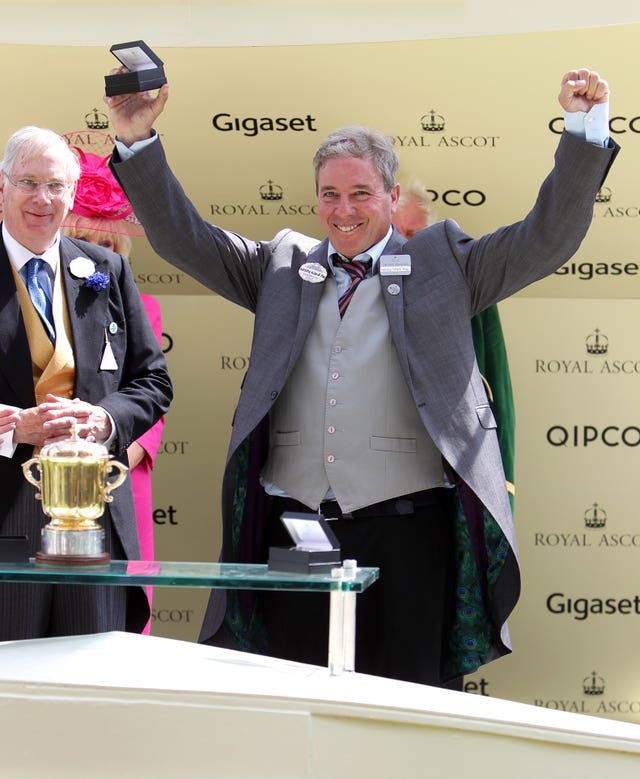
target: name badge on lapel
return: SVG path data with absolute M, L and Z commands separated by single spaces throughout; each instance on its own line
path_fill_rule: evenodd
M 324 281 L 327 276 L 327 271 L 321 264 L 314 262 L 307 262 L 300 266 L 298 273 L 303 280 L 312 283 L 319 283 Z
M 105 341 L 105 346 L 100 366 L 100 370 L 107 371 L 114 371 L 118 369 L 118 367 L 108 336 L 106 328 L 104 331 Z
M 396 254 L 384 255 L 380 255 L 379 266 L 379 273 L 384 276 L 395 275 L 411 275 L 411 256 L 407 254 Z

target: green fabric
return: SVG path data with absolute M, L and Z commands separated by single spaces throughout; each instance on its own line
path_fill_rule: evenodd
M 506 348 L 498 308 L 494 305 L 472 318 L 471 322 L 474 347 L 480 372 L 487 384 L 492 406 L 497 423 L 497 434 L 512 507 L 514 499 L 513 485 L 515 485 L 515 414 L 512 389 Z
M 267 650 L 267 642 L 263 622 L 259 617 L 257 609 L 252 608 L 248 622 L 243 616 L 243 611 L 239 602 L 239 592 L 235 590 L 227 590 L 227 609 L 224 621 L 225 625 L 234 637 L 234 649 L 259 654 L 265 654 Z
M 227 606 L 224 623 L 234 640 L 234 646 L 237 650 L 258 653 L 266 652 L 267 645 L 265 628 L 256 608 L 253 593 L 243 593 L 247 603 L 241 604 L 239 590 L 227 590 Z M 236 562 L 245 562 L 238 559 L 238 550 L 241 534 L 248 479 L 250 444 L 250 437 L 247 437 L 235 453 L 237 461 L 236 480 L 232 504 L 231 536 L 232 544 L 232 560 Z
M 456 563 L 455 610 L 449 645 L 449 651 L 444 670 L 446 680 L 471 673 L 490 660 L 492 647 L 497 629 L 493 622 L 488 606 L 491 602 L 494 586 L 500 574 L 509 549 L 508 541 L 489 512 L 483 506 L 483 526 L 484 548 L 487 560 L 486 582 L 481 582 L 478 566 L 474 555 L 468 521 L 457 488 L 454 536 Z M 483 594 L 483 588 L 487 593 L 487 598 Z
M 498 525 L 483 506 L 483 540 L 487 563 L 486 580 L 481 582 L 466 515 L 458 493 L 455 522 L 456 576 L 456 594 L 454 623 L 452 629 L 446 675 L 450 678 L 471 673 L 490 660 L 495 628 L 488 607 L 492 600 L 493 589 L 501 572 L 509 550 L 508 542 Z M 480 372 L 484 378 L 497 425 L 498 440 L 512 509 L 514 504 L 515 465 L 515 409 L 506 348 L 498 308 L 494 305 L 471 319 L 474 348 Z
M 235 454 L 237 462 L 237 472 L 232 508 L 233 515 L 231 533 L 233 550 L 237 550 L 240 538 L 244 508 L 246 498 L 248 474 L 250 445 L 250 438 L 246 438 Z M 234 554 L 234 560 L 237 560 Z

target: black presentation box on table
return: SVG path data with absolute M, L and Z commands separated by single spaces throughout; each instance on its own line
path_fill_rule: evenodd
M 27 536 L 0 536 L 0 563 L 19 563 L 23 564 L 29 562 L 29 549 Z
M 322 515 L 312 513 L 284 512 L 280 518 L 296 545 L 292 547 L 269 547 L 268 570 L 275 571 L 301 573 L 325 573 L 341 565 L 340 546 L 337 538 Z

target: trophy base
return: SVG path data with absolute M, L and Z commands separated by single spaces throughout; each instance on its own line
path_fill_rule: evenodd
M 36 563 L 42 565 L 46 565 L 59 567 L 64 566 L 101 566 L 110 564 L 110 555 L 106 552 L 99 556 L 61 555 L 53 555 L 40 552 L 36 552 L 35 559 Z
M 42 549 L 35 554 L 36 563 L 60 566 L 92 566 L 110 564 L 110 554 L 104 551 L 104 529 L 100 528 L 95 530 L 57 530 L 46 527 L 41 531 Z

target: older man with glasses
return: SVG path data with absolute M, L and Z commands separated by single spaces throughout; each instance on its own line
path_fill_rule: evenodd
M 12 134 L 0 165 L 0 194 L 3 214 L 0 264 L 0 535 L 27 537 L 32 556 L 40 546 L 40 531 L 46 519 L 32 486 L 24 479 L 21 464 L 31 457 L 34 449 L 68 437 L 73 426 L 80 437 L 106 445 L 112 455 L 126 463 L 126 448 L 167 411 L 173 394 L 165 361 L 147 317 L 126 258 L 97 246 L 61 235 L 60 226 L 72 206 L 80 171 L 79 161 L 64 139 L 51 130 L 26 126 Z M 142 587 L 121 587 L 1 583 L 0 588 L 0 641 L 118 630 L 141 631 L 149 618 L 148 604 Z M 105 547 L 113 559 L 135 559 L 140 555 L 131 487 L 127 482 L 115 492 L 101 521 L 105 531 Z

